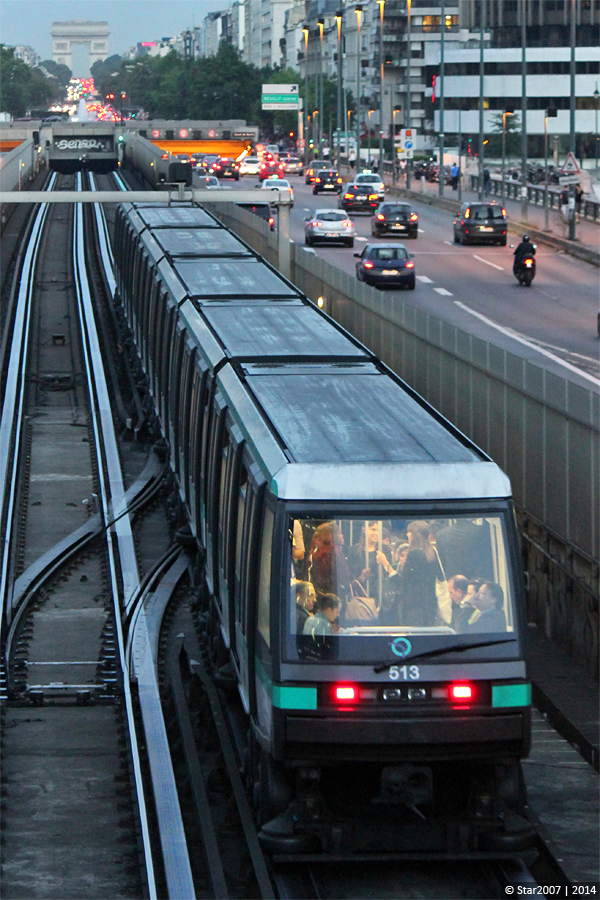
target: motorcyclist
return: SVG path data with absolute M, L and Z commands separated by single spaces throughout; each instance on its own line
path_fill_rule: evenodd
M 531 243 L 529 234 L 523 234 L 521 243 L 517 247 L 514 252 L 514 257 L 513 272 L 516 276 L 518 270 L 524 259 L 535 257 L 535 246 Z

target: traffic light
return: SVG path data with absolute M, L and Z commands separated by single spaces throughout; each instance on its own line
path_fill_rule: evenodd
M 124 142 L 124 135 L 122 134 L 121 133 L 118 137 L 118 142 L 120 143 Z

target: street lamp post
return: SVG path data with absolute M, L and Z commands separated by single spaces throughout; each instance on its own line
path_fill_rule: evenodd
M 407 93 L 404 128 L 411 129 L 411 0 L 407 0 Z M 410 189 L 411 183 L 412 160 L 406 160 L 406 190 Z
M 441 0 L 440 31 L 440 73 L 439 112 L 439 155 L 438 188 L 439 196 L 443 198 L 444 192 L 444 86 L 444 78 L 445 72 L 444 68 L 445 30 L 446 26 L 445 21 L 445 0 Z M 422 177 L 422 184 L 425 182 Z
M 395 184 L 397 180 L 397 170 L 396 163 L 397 159 L 396 154 L 395 137 L 396 133 L 395 128 L 395 121 L 396 113 L 401 111 L 401 106 L 394 106 L 392 110 L 391 127 L 391 139 L 392 153 L 391 152 L 392 159 L 392 180 Z M 393 103 L 393 92 L 390 86 L 390 102 Z
M 596 82 L 595 90 L 593 95 L 596 101 L 595 118 L 595 160 L 596 164 L 595 167 L 597 171 L 599 164 L 599 146 L 598 123 L 598 115 L 600 99 L 600 93 L 598 89 L 598 82 Z
M 483 202 L 484 196 L 484 142 L 485 138 L 484 133 L 484 49 L 486 6 L 487 0 L 480 0 L 480 46 L 479 69 L 479 145 L 478 188 L 478 199 Z
M 360 167 L 360 104 L 361 60 L 361 48 L 360 44 L 361 36 L 361 26 L 362 6 L 356 5 L 355 10 L 357 18 L 357 85 L 356 108 L 356 133 L 357 173 Z
M 576 34 L 576 0 L 571 0 L 570 44 L 570 149 L 574 156 L 576 151 L 575 114 L 576 105 L 575 86 L 575 75 L 576 69 L 575 56 Z M 575 185 L 571 183 L 569 194 L 569 240 L 576 240 L 575 197 Z
M 368 145 L 367 162 L 367 166 L 370 166 L 370 162 L 371 138 L 371 131 L 370 120 L 371 116 L 374 111 L 373 109 L 368 109 Z
M 320 158 L 322 150 L 323 140 L 324 112 L 324 101 L 323 62 L 323 41 L 324 19 L 319 17 L 318 21 L 319 33 L 319 63 L 318 84 L 319 88 L 318 95 L 318 103 L 316 104 L 319 110 L 319 119 L 318 121 L 319 127 L 317 135 L 318 139 L 318 150 L 317 157 Z
M 340 167 L 340 152 L 342 125 L 342 59 L 341 30 L 343 12 L 341 10 L 336 13 L 335 18 L 337 26 L 337 72 L 338 76 L 337 93 L 337 137 L 336 160 L 336 168 L 339 173 Z
M 458 114 L 459 120 L 459 161 L 458 165 L 459 169 L 458 178 L 458 201 L 460 205 L 462 198 L 462 108 L 463 107 L 459 106 Z
M 526 61 L 526 38 L 527 16 L 528 11 L 527 6 L 527 0 L 522 0 L 521 9 L 521 76 L 522 98 L 521 127 L 521 216 L 523 221 L 527 222 L 528 206 L 528 152 L 527 129 L 527 102 L 526 79 L 527 66 Z
M 514 111 L 513 107 L 507 107 L 503 113 L 502 134 L 502 159 L 501 180 L 501 196 L 504 200 L 505 192 L 505 167 L 506 145 L 506 117 L 509 115 L 514 115 Z
M 377 0 L 380 12 L 380 91 L 379 114 L 379 161 L 378 170 L 382 179 L 383 177 L 383 158 L 384 154 L 383 147 L 383 138 L 384 134 L 383 127 L 384 86 L 384 60 L 383 21 L 385 0 Z
M 550 107 L 546 109 L 544 121 L 545 126 L 544 137 L 545 176 L 544 199 L 544 227 L 547 232 L 549 229 L 549 218 L 548 195 L 548 117 L 557 117 L 557 111 L 555 107 Z
M 302 30 L 304 36 L 305 48 L 305 97 L 304 101 L 305 115 L 304 155 L 304 167 L 308 168 L 309 138 L 309 111 L 308 88 L 308 50 L 309 28 L 305 25 Z

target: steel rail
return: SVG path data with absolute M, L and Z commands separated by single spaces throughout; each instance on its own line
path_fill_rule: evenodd
M 15 497 L 22 434 L 30 324 L 30 313 L 35 271 L 41 244 L 43 228 L 49 207 L 44 203 L 37 212 L 27 247 L 20 281 L 2 413 L 0 421 L 0 524 L 4 515 L 6 524 L 1 549 L 2 558 L 0 576 L 0 631 L 5 620 L 10 625 L 12 610 L 10 599 L 9 570 L 10 550 L 12 538 Z M 57 180 L 56 174 L 48 183 L 48 191 L 53 190 Z
M 124 639 L 121 622 L 120 591 L 117 556 L 118 550 L 118 538 L 113 529 L 106 526 L 111 517 L 111 507 L 115 494 L 111 494 L 111 488 L 116 491 L 120 502 L 124 496 L 120 466 L 99 346 L 86 269 L 84 235 L 83 208 L 81 204 L 76 204 L 75 211 L 73 257 L 77 303 L 82 333 L 83 355 L 90 392 L 91 414 L 97 452 L 101 508 L 106 534 L 116 631 L 121 667 L 125 676 Z M 147 881 L 150 900 L 157 900 L 157 896 L 151 841 L 135 723 L 135 717 L 129 679 L 124 676 L 123 683 L 128 728 L 131 744 L 135 786 L 139 813 Z M 105 473 L 103 443 L 110 442 L 106 460 L 108 472 L 108 481 Z M 133 550 L 133 538 L 131 534 L 131 545 Z M 129 581 L 132 573 L 127 573 Z M 80 174 L 77 183 L 81 184 Z

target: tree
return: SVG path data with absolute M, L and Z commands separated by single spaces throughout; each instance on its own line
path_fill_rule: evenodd
M 57 63 L 53 60 L 45 60 L 40 64 L 51 76 L 55 78 L 61 87 L 65 88 L 72 77 L 72 72 L 67 65 Z
M 519 155 L 520 151 L 520 138 L 521 130 L 519 113 L 505 114 L 505 145 L 506 157 L 515 156 Z M 486 156 L 501 158 L 502 150 L 503 114 L 499 113 L 493 117 L 491 132 L 486 150 Z
M 106 58 L 105 60 L 98 60 L 94 62 L 90 69 L 90 74 L 94 79 L 94 83 L 97 89 L 104 78 L 114 71 L 118 69 L 123 62 L 122 56 L 116 54 Z
M 39 70 L 29 67 L 21 60 L 15 58 L 13 48 L 0 44 L 0 110 L 9 113 L 15 117 L 23 117 L 31 107 L 47 107 L 54 98 L 58 96 L 59 90 L 57 83 L 45 77 Z

